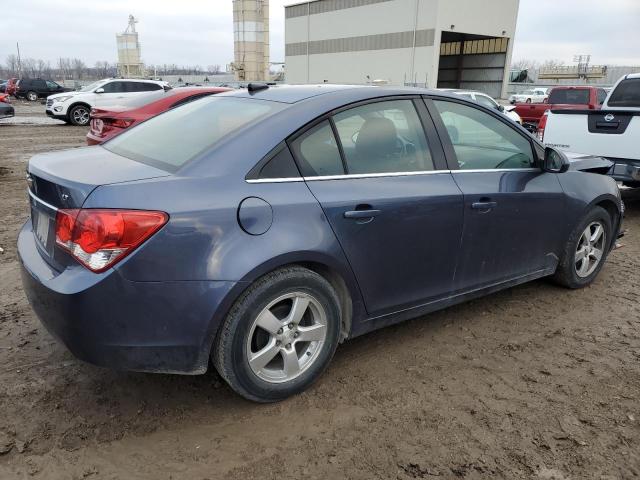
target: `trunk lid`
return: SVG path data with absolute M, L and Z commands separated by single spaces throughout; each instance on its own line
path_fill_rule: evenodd
M 98 186 L 159 177 L 170 176 L 168 172 L 118 155 L 99 147 L 87 147 L 36 155 L 29 160 L 28 171 L 30 178 L 30 191 L 41 200 L 57 208 L 80 208 L 90 193 Z
M 87 147 L 36 155 L 29 160 L 27 175 L 33 232 L 40 250 L 44 257 L 50 260 L 54 267 L 63 268 L 65 259 L 56 254 L 55 243 L 55 223 L 57 209 L 66 209 L 81 208 L 87 198 L 96 187 L 103 185 L 168 176 L 168 172 L 131 160 L 108 151 L 101 147 Z

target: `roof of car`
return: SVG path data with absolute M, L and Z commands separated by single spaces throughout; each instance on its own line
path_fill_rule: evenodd
M 319 85 L 271 85 L 263 89 L 251 91 L 247 89 L 236 90 L 232 92 L 228 92 L 220 95 L 259 99 L 287 103 L 295 103 L 323 95 L 339 92 L 346 92 L 353 91 L 355 97 L 371 97 L 395 95 L 418 94 L 439 93 L 438 91 L 411 87 L 400 87 L 360 85 L 317 84 Z

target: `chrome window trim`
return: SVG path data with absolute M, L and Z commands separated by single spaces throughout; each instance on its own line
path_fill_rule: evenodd
M 281 178 L 255 179 L 244 180 L 251 184 L 274 183 L 280 183 L 318 181 L 371 178 L 380 178 L 410 176 L 415 176 L 452 173 L 450 174 L 473 173 L 502 172 L 541 172 L 540 168 L 511 168 L 509 169 L 470 169 L 466 170 L 462 169 L 454 170 L 438 170 L 405 172 L 389 172 L 361 174 L 349 174 L 318 176 L 297 177 Z
M 254 179 L 250 179 L 244 180 L 248 183 L 258 184 L 263 183 L 281 183 L 296 182 L 300 182 L 304 181 L 304 177 L 288 177 L 286 178 L 274 178 Z
M 403 176 L 415 176 L 437 174 L 450 173 L 450 170 L 432 170 L 428 171 L 400 172 L 389 172 L 361 174 L 334 175 L 324 176 L 303 177 L 305 181 L 314 181 L 335 180 L 350 179 L 373 178 L 398 177 Z
M 516 168 L 494 169 L 489 168 L 487 169 L 466 169 L 468 170 L 463 169 L 451 170 L 452 173 L 476 173 L 497 172 L 539 172 L 543 171 L 539 168 Z
M 58 208 L 44 201 L 39 198 L 28 189 L 29 196 L 36 201 L 56 212 L 58 211 Z

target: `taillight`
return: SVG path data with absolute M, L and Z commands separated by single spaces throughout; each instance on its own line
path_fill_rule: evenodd
M 107 123 L 112 126 L 119 128 L 127 128 L 132 125 L 134 121 L 130 119 L 108 119 L 110 120 L 105 120 L 105 123 Z
M 540 120 L 538 126 L 537 134 L 537 138 L 542 142 L 544 141 L 544 133 L 549 113 L 549 110 L 546 110 Z
M 168 221 L 168 216 L 165 212 L 151 211 L 103 209 L 64 209 L 58 211 L 56 218 L 56 243 L 68 252 L 82 264 L 93 272 L 101 272 L 113 266 L 134 250 L 148 238 L 161 228 Z

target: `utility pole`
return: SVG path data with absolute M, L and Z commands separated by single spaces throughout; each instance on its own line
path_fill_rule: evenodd
M 18 66 L 18 78 L 21 78 L 21 59 L 19 47 L 19 43 L 17 41 L 16 44 L 17 48 Z

